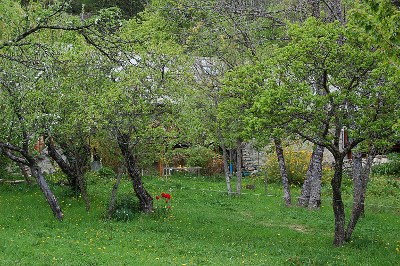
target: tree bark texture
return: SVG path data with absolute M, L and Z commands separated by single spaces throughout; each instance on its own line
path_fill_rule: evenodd
M 134 191 L 139 201 L 141 211 L 146 212 L 144 213 L 149 213 L 153 211 L 153 199 L 149 193 L 148 193 L 144 187 L 139 171 L 136 166 L 136 160 L 129 147 L 130 140 L 130 136 L 127 134 L 122 134 L 117 134 L 117 139 L 119 147 L 124 158 L 128 174 L 132 181 Z
M 308 207 L 311 209 L 316 209 L 320 208 L 321 204 L 321 191 L 322 169 L 322 164 L 324 148 L 323 147 L 318 145 L 316 148 L 316 152 L 313 161 L 311 180 L 311 187 L 309 200 Z
M 237 143 L 237 150 L 236 155 L 237 159 L 236 162 L 237 162 L 236 167 L 237 183 L 236 188 L 236 192 L 239 196 L 241 194 L 242 182 L 242 156 L 243 142 L 239 140 Z
M 83 176 L 84 174 L 82 169 L 83 165 L 81 167 L 77 165 L 78 158 L 74 158 L 73 154 L 68 154 L 68 156 L 71 160 L 73 164 L 69 163 L 68 157 L 66 161 L 59 152 L 56 148 L 52 140 L 47 140 L 48 154 L 57 164 L 61 169 L 68 177 L 70 184 L 75 191 L 79 191 L 75 188 L 78 187 L 81 194 L 85 202 L 86 210 L 89 211 L 90 209 L 90 201 L 89 197 L 87 193 L 86 186 Z M 84 158 L 80 158 L 82 162 Z M 79 157 L 84 157 L 83 155 Z
M 85 172 L 89 169 L 90 147 L 86 144 L 85 140 L 80 140 L 82 141 L 77 140 L 76 143 L 70 143 L 70 144 L 63 142 L 58 143 L 63 151 L 70 169 L 73 174 L 69 176 L 70 182 L 70 186 L 76 191 L 81 190 L 82 188 L 80 183 L 83 182 L 83 185 L 85 185 L 83 181 L 83 177 Z M 86 187 L 83 186 L 83 191 L 80 192 L 86 191 Z
M 309 4 L 311 7 L 311 15 L 316 18 L 319 18 L 320 16 L 320 0 L 308 0 Z
M 32 184 L 28 171 L 29 168 L 25 165 L 21 163 L 17 163 L 19 168 L 20 168 L 21 172 L 22 173 L 27 184 L 30 185 Z
M 308 207 L 308 205 L 310 197 L 311 186 L 312 180 L 313 160 L 314 160 L 316 150 L 314 149 L 308 166 L 305 179 L 302 188 L 301 193 L 298 199 L 297 206 L 306 207 Z
M 224 172 L 226 183 L 228 195 L 230 195 L 232 194 L 232 190 L 230 180 L 230 175 L 228 161 L 228 156 L 226 147 L 224 145 L 220 145 L 223 147 L 221 147 L 223 151 L 223 160 Z
M 37 159 L 33 155 L 29 153 L 29 145 L 28 141 L 25 141 L 22 148 L 11 144 L 5 143 L 0 142 L 0 152 L 9 158 L 16 163 L 20 163 L 29 167 L 31 174 L 36 180 L 37 184 L 38 184 L 55 216 L 59 221 L 63 221 L 63 213 L 60 206 L 57 201 L 54 195 L 48 185 L 44 177 L 41 169 L 38 165 Z M 21 157 L 17 156 L 14 152 L 19 153 Z M 24 136 L 26 137 L 28 133 L 24 132 Z M 23 138 L 26 140 L 29 138 Z
M 37 183 L 42 191 L 53 213 L 58 220 L 61 221 L 63 220 L 63 213 L 60 206 L 57 201 L 54 195 L 50 189 L 46 181 L 43 176 L 42 172 L 40 168 L 37 164 L 35 164 L 30 166 L 31 173 L 36 179 Z
M 324 148 L 321 146 L 317 145 L 313 151 L 308 168 L 306 175 L 306 178 L 303 184 L 302 191 L 297 204 L 298 206 L 307 207 L 312 209 L 319 208 L 321 204 L 321 199 L 320 194 L 321 190 L 322 168 L 322 164 Z
M 287 171 L 284 156 L 284 152 L 282 146 L 281 140 L 276 138 L 274 138 L 275 147 L 278 161 L 280 169 L 282 180 L 283 189 L 284 195 L 284 201 L 286 206 L 289 207 L 291 206 L 291 201 L 290 186 L 289 184 Z
M 116 199 L 117 193 L 122 176 L 122 171 L 123 170 L 119 171 L 116 182 L 113 187 L 112 192 L 112 193 L 109 205 L 108 212 L 108 219 L 111 219 L 113 212 L 114 212 Z
M 336 246 L 342 246 L 345 241 L 345 218 L 344 205 L 342 199 L 341 191 L 341 187 L 343 172 L 343 158 L 339 159 L 335 159 L 334 176 L 332 180 L 331 179 L 331 184 L 333 192 L 332 204 L 334 213 L 335 221 L 334 240 L 333 244 Z
M 374 151 L 369 153 L 365 164 L 363 166 L 362 159 L 362 153 L 358 151 L 353 153 L 353 187 L 353 202 L 351 216 L 346 229 L 346 241 L 349 241 L 351 237 L 357 223 L 360 217 L 364 215 L 365 196 L 371 168 L 375 155 Z
M 325 2 L 327 4 L 329 11 L 330 14 L 329 15 L 330 20 L 332 21 L 336 20 L 342 23 L 342 24 L 345 23 L 345 19 L 343 13 L 342 0 L 331 0 L 333 1 Z

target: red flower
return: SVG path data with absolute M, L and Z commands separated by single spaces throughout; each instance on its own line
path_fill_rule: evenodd
M 167 204 L 169 200 L 167 198 L 166 202 Z
M 171 195 L 167 193 L 162 193 L 161 195 L 162 197 L 167 199 L 170 200 L 171 199 Z
M 161 197 L 157 195 L 156 198 L 156 200 L 159 200 L 160 198 Z
M 169 209 L 171 209 L 171 206 L 166 207 Z

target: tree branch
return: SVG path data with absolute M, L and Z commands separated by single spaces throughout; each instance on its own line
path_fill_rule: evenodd
M 25 154 L 23 150 L 19 147 L 12 145 L 12 144 L 0 142 L 0 150 L 3 155 L 7 156 L 7 157 L 15 162 L 24 164 L 29 166 L 29 161 L 26 159 L 22 157 L 19 157 L 13 154 L 12 151 L 18 152 L 19 153 L 24 156 Z

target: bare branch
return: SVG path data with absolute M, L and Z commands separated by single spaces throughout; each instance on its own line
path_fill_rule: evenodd
M 25 165 L 29 165 L 29 161 L 22 157 L 19 157 L 13 154 L 10 150 L 5 148 L 0 148 L 1 153 L 6 156 L 13 161 L 17 163 L 19 163 Z M 0 142 L 0 147 L 1 147 L 1 143 Z

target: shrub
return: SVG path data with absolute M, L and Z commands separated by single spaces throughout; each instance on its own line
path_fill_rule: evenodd
M 372 172 L 375 174 L 380 175 L 400 175 L 400 153 L 391 153 L 387 155 L 389 162 L 376 165 L 375 164 L 372 168 Z
M 288 178 L 290 184 L 299 185 L 303 183 L 311 156 L 311 151 L 302 150 L 300 151 L 296 151 L 290 147 L 286 147 L 284 151 L 285 162 L 287 170 Z M 268 177 L 268 181 L 276 183 L 281 182 L 281 174 L 280 169 L 277 158 L 276 153 L 266 155 L 268 156 L 264 170 L 266 171 Z
M 187 158 L 186 149 L 176 149 L 174 150 L 169 151 L 165 154 L 166 162 L 166 163 L 175 167 L 181 166 L 185 166 L 186 164 Z
M 167 163 L 176 167 L 180 166 L 195 167 L 202 167 L 203 174 L 211 175 L 219 173 L 223 170 L 222 156 L 216 153 L 210 149 L 205 147 L 200 146 L 196 146 L 185 149 L 180 148 L 167 152 L 165 156 Z
M 387 176 L 379 176 L 377 175 L 372 177 L 368 185 L 368 193 L 375 196 L 382 197 L 386 197 L 391 196 L 398 197 L 399 193 L 400 184 L 398 181 L 389 179 L 388 180 Z
M 68 183 L 68 179 L 65 173 L 64 173 L 59 169 L 58 168 L 55 172 L 46 176 L 47 181 L 52 183 L 55 184 L 66 184 Z
M 116 202 L 115 206 L 114 211 L 111 216 L 111 218 L 117 221 L 127 221 L 131 220 L 136 217 L 140 214 L 140 209 L 138 201 L 131 195 L 126 194 L 119 197 Z
M 116 177 L 116 174 L 112 168 L 108 167 L 103 167 L 98 170 L 98 175 L 100 178 L 111 179 Z
M 307 169 L 312 155 L 312 151 L 304 150 L 297 151 L 290 147 L 284 148 L 285 164 L 286 164 L 289 183 L 293 185 L 300 186 L 302 185 L 306 176 Z M 276 153 L 267 153 L 267 159 L 265 165 L 263 169 L 266 173 L 268 177 L 268 182 L 277 183 L 281 182 L 281 174 L 280 169 L 277 158 Z M 333 175 L 333 171 L 329 164 L 324 164 L 322 168 L 322 183 L 329 183 Z

